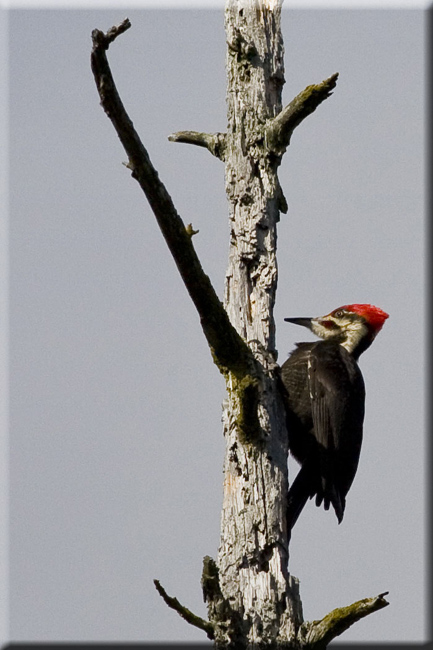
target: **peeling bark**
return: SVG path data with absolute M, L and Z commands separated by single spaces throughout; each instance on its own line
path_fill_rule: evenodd
M 251 348 L 261 370 L 247 388 L 227 376 L 228 397 L 224 406 L 223 421 L 226 449 L 224 468 L 224 495 L 221 528 L 221 541 L 218 555 L 219 581 L 222 594 L 241 616 L 244 643 L 268 643 L 294 638 L 303 618 L 297 583 L 288 573 L 288 544 L 285 520 L 286 496 L 288 488 L 287 455 L 288 451 L 284 412 L 277 389 L 276 374 L 275 326 L 273 312 L 277 282 L 276 233 L 281 195 L 277 172 L 280 159 L 265 147 L 265 126 L 281 112 L 281 90 L 284 82 L 283 45 L 280 27 L 280 9 L 270 10 L 263 5 L 253 8 L 230 1 L 226 6 L 227 62 L 228 87 L 227 92 L 228 126 L 225 153 L 226 179 L 231 235 L 224 304 L 232 324 Z M 222 629 L 218 642 L 230 642 Z M 244 425 L 248 412 L 248 426 Z

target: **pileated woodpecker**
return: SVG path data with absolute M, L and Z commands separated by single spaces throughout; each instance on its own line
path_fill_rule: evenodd
M 298 343 L 296 348 L 280 369 L 286 408 L 290 452 L 302 466 L 288 493 L 287 517 L 289 534 L 308 499 L 316 495 L 316 506 L 324 505 L 326 511 L 332 503 L 339 523 L 343 520 L 346 496 L 351 486 L 357 469 L 362 441 L 365 393 L 363 378 L 357 362 L 359 357 L 372 343 L 388 316 L 383 310 L 368 304 L 343 305 L 322 318 L 285 318 L 288 322 L 304 326 L 324 340 L 310 343 Z

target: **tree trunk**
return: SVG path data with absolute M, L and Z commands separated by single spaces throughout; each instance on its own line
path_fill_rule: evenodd
M 281 91 L 284 81 L 283 44 L 280 26 L 280 8 L 271 11 L 263 1 L 253 9 L 245 4 L 229 1 L 226 7 L 228 128 L 225 153 L 226 189 L 230 207 L 230 248 L 225 290 L 225 306 L 232 324 L 250 346 L 257 361 L 248 378 L 239 380 L 232 372 L 227 375 L 228 398 L 224 405 L 223 420 L 226 451 L 224 466 L 224 494 L 218 564 L 221 593 L 242 622 L 242 636 L 252 644 L 293 638 L 303 619 L 296 581 L 288 575 L 288 543 L 285 516 L 288 481 L 287 459 L 288 447 L 284 411 L 277 388 L 276 371 L 275 328 L 273 314 L 277 281 L 276 243 L 281 193 L 276 171 L 279 160 L 267 147 L 265 132 L 266 124 L 281 111 Z

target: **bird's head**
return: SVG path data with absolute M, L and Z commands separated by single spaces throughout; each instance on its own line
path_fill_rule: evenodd
M 285 321 L 304 326 L 323 339 L 333 339 L 337 341 L 351 354 L 357 358 L 369 347 L 389 316 L 386 312 L 379 308 L 369 304 L 350 304 L 337 308 L 325 316 L 313 318 L 284 318 Z

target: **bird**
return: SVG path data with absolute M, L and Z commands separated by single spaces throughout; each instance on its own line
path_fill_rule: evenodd
M 297 343 L 294 350 L 280 368 L 280 376 L 285 407 L 290 451 L 301 467 L 288 492 L 287 505 L 287 525 L 289 540 L 291 531 L 308 499 L 316 496 L 316 506 L 323 505 L 326 511 L 332 505 L 339 524 L 343 518 L 347 495 L 356 474 L 362 443 L 365 406 L 365 385 L 358 363 L 359 356 L 370 347 L 389 315 L 381 309 L 370 304 L 347 304 L 321 317 L 284 318 L 288 322 L 306 327 L 323 340 Z

